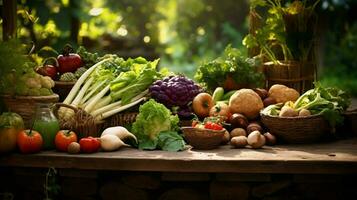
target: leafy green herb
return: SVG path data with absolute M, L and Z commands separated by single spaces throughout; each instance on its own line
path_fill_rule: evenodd
M 258 67 L 260 64 L 260 60 L 257 58 L 248 58 L 242 55 L 242 54 L 238 49 L 232 48 L 229 44 L 226 48 L 222 56 L 212 61 L 202 64 L 198 69 L 195 78 L 208 89 L 213 91 L 216 87 L 223 86 L 228 77 L 233 78 L 234 84 L 238 85 L 251 86 L 262 86 L 264 77 L 262 73 L 258 71 Z
M 96 63 L 99 62 L 99 57 L 97 53 L 93 53 L 89 52 L 82 46 L 80 46 L 77 50 L 77 54 L 81 57 L 83 64 L 84 62 L 84 67 L 88 68 L 92 66 Z
M 285 61 L 293 59 L 306 61 L 313 47 L 315 30 L 314 29 L 316 23 L 316 19 L 314 16 L 314 9 L 321 0 L 312 1 L 304 0 L 298 1 L 294 1 L 286 6 L 284 4 L 281 0 L 269 0 L 264 2 L 263 0 L 251 0 L 251 14 L 264 21 L 264 25 L 246 36 L 243 40 L 243 44 L 248 48 L 252 48 L 259 47 L 262 55 L 265 55 L 268 59 L 278 65 L 278 60 L 282 60 L 278 54 L 282 51 Z M 266 18 L 261 17 L 256 11 L 257 6 L 264 7 L 268 7 L 268 13 Z

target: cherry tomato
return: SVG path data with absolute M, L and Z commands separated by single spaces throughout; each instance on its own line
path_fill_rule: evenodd
M 80 147 L 81 152 L 86 153 L 93 153 L 98 151 L 100 147 L 100 141 L 96 138 L 90 137 L 86 137 L 88 138 L 83 138 L 79 141 Z
M 213 123 L 209 121 L 205 123 L 204 128 L 208 129 L 212 129 L 212 125 Z
M 205 123 L 204 128 L 214 130 L 222 130 L 223 128 L 223 126 L 217 123 L 211 122 L 209 121 Z
M 40 151 L 43 145 L 43 141 L 42 137 L 39 132 L 38 132 L 34 130 L 22 130 L 24 131 L 20 131 L 17 136 L 17 142 L 20 152 L 25 153 L 36 153 Z
M 66 152 L 68 148 L 68 145 L 73 142 L 77 142 L 77 134 L 76 136 L 75 132 L 67 130 L 61 130 L 57 132 L 55 139 L 55 145 L 57 150 L 59 151 Z
M 216 130 L 222 130 L 223 129 L 222 125 L 216 123 L 212 123 L 211 128 L 211 129 Z

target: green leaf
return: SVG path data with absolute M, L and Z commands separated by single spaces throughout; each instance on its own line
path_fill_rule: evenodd
M 143 138 L 139 139 L 139 143 L 138 148 L 142 150 L 152 150 L 156 149 L 156 148 L 158 144 L 158 138 L 155 138 L 151 140 L 151 139 L 148 138 L 150 137 L 141 137 Z M 147 139 L 144 139 L 145 138 Z
M 259 6 L 264 7 L 266 4 L 266 0 L 251 0 L 249 1 L 251 9 L 254 9 Z
M 184 149 L 185 145 L 185 143 L 183 139 L 177 132 L 171 131 L 163 131 L 162 133 L 161 131 L 158 137 L 158 145 L 162 150 L 176 152 Z

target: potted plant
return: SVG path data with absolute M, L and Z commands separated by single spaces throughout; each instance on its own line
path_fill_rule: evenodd
M 228 45 L 221 56 L 215 59 L 208 62 L 204 62 L 199 66 L 195 75 L 195 79 L 200 83 L 208 90 L 212 92 L 218 87 L 223 87 L 227 91 L 234 90 L 242 88 L 248 88 L 261 87 L 264 83 L 264 76 L 262 70 L 260 70 L 261 63 L 259 58 L 249 58 L 242 53 L 239 49 L 233 48 L 229 45 Z
M 243 44 L 248 48 L 260 48 L 259 54 L 263 56 L 266 80 L 266 86 L 269 87 L 274 84 L 278 83 L 283 84 L 296 89 L 301 92 L 311 88 L 316 77 L 316 64 L 314 50 L 316 45 L 315 34 L 316 16 L 313 11 L 320 0 L 311 5 L 305 0 L 296 0 L 288 4 L 284 4 L 281 0 L 251 0 L 251 6 L 250 17 L 254 19 L 251 23 L 254 27 L 244 39 Z M 262 17 L 257 11 L 257 7 L 267 8 L 267 13 L 266 17 Z M 256 24 L 259 20 L 264 22 L 258 28 Z

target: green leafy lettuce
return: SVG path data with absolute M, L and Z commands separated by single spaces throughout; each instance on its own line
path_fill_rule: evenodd
M 304 109 L 310 110 L 311 114 L 322 114 L 326 120 L 328 120 L 331 126 L 333 127 L 337 124 L 341 124 L 343 121 L 343 116 L 340 114 L 348 108 L 351 102 L 349 95 L 345 92 L 337 88 L 327 87 L 323 87 L 320 83 L 316 82 L 315 84 L 315 88 L 308 91 L 301 95 L 294 104 L 294 108 L 298 111 Z
M 132 126 L 132 132 L 137 136 L 139 144 L 138 146 L 140 150 L 141 149 L 153 150 L 159 148 L 163 150 L 172 151 L 176 151 L 183 150 L 185 144 L 183 138 L 176 132 L 179 128 L 178 125 L 179 119 L 177 115 L 172 115 L 171 111 L 162 104 L 156 102 L 156 101 L 152 99 L 140 106 L 138 115 L 135 121 Z

